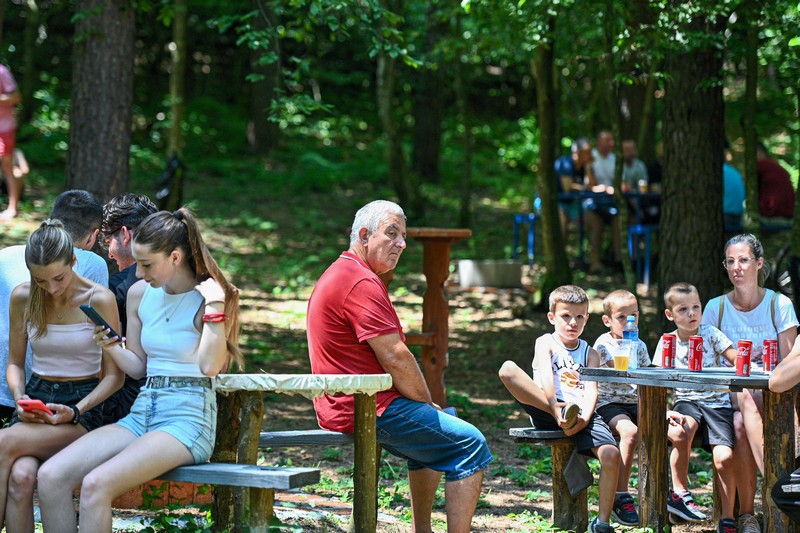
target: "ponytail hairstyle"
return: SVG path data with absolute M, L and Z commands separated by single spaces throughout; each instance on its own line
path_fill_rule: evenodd
M 60 220 L 54 219 L 47 219 L 30 236 L 25 249 L 25 261 L 29 272 L 32 266 L 47 266 L 59 262 L 71 266 L 74 256 L 73 242 Z M 44 300 L 46 291 L 36 283 L 31 275 L 28 303 L 25 311 L 24 322 L 32 326 L 34 338 L 47 334 L 47 314 Z
M 235 361 L 239 369 L 243 369 L 244 363 L 238 344 L 239 322 L 239 291 L 235 286 L 228 282 L 210 253 L 202 237 L 195 217 L 188 208 L 183 207 L 174 212 L 160 211 L 148 216 L 137 228 L 133 239 L 136 244 L 147 246 L 151 252 L 168 254 L 177 249 L 182 250 L 198 284 L 210 278 L 214 279 L 225 291 L 225 313 L 229 319 L 226 323 L 226 329 L 228 356 L 226 367 L 230 366 L 231 360 Z
M 762 244 L 757 237 L 752 234 L 745 233 L 736 235 L 730 238 L 725 245 L 724 250 L 726 255 L 729 248 L 734 245 L 741 244 L 747 245 L 756 260 L 764 257 L 764 250 Z M 769 277 L 771 270 L 771 265 L 765 258 L 762 263 L 762 267 L 758 272 L 758 282 L 759 286 L 763 287 L 767 278 Z

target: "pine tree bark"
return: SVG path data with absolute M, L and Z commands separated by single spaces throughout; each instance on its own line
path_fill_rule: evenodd
M 717 83 L 722 65 L 721 51 L 709 43 L 704 47 L 686 51 L 673 51 L 668 55 L 665 68 L 671 75 L 666 87 L 664 106 L 664 167 L 662 201 L 660 267 L 660 279 L 663 289 L 677 281 L 690 281 L 696 286 L 703 301 L 719 295 L 723 288 L 723 269 L 713 267 L 719 265 L 723 254 L 722 175 L 724 140 L 724 106 L 721 83 Z M 694 27 L 689 31 L 702 31 L 708 35 L 718 34 L 723 28 L 722 22 L 717 20 L 708 23 L 703 27 Z
M 67 163 L 67 187 L 87 190 L 103 201 L 126 191 L 130 172 L 129 157 L 131 137 L 135 12 L 130 2 L 122 0 L 77 0 L 76 5 L 76 18 L 73 77 L 72 108 L 70 119 L 70 139 Z

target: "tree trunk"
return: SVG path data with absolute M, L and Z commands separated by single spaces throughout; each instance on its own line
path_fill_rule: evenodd
M 458 112 L 464 132 L 462 140 L 463 149 L 462 164 L 461 200 L 459 222 L 460 227 L 469 227 L 471 223 L 471 203 L 472 183 L 471 174 L 472 170 L 473 140 L 470 117 L 467 104 L 466 85 L 464 78 L 464 64 L 458 59 L 455 66 L 455 80 L 456 100 Z M 460 34 L 460 15 L 457 24 L 457 33 Z
M 257 153 L 266 156 L 274 149 L 278 147 L 280 142 L 280 129 L 278 123 L 269 120 L 271 103 L 281 85 L 281 57 L 280 42 L 276 33 L 270 43 L 276 56 L 276 60 L 266 65 L 260 64 L 259 60 L 268 51 L 263 48 L 256 49 L 251 52 L 251 67 L 254 72 L 260 74 L 263 78 L 250 84 L 250 104 L 251 120 L 248 126 L 248 143 Z M 268 27 L 275 28 L 275 14 L 269 5 L 263 5 L 263 9 L 259 9 L 259 15 L 253 19 L 254 26 L 259 30 L 264 30 Z M 258 9 L 260 2 L 253 0 L 254 7 Z
M 440 178 L 439 165 L 442 135 L 443 97 L 445 86 L 444 65 L 436 58 L 432 57 L 440 35 L 445 32 L 445 27 L 439 20 L 440 1 L 432 1 L 428 8 L 425 37 L 425 65 L 419 69 L 416 75 L 413 140 L 412 169 L 420 177 L 422 182 L 438 183 Z
M 169 48 L 171 62 L 170 79 L 170 103 L 171 123 L 168 135 L 168 144 L 167 155 L 172 164 L 179 164 L 183 151 L 183 122 L 185 111 L 185 76 L 186 54 L 186 24 L 187 8 L 185 0 L 173 0 L 174 11 L 173 26 L 173 38 Z M 183 201 L 183 185 L 185 173 L 181 167 L 181 171 L 175 172 L 172 176 L 168 196 L 159 203 L 160 208 L 170 211 L 174 211 L 180 208 Z
M 398 197 L 398 203 L 406 207 L 410 197 L 407 176 L 407 170 L 399 132 L 392 112 L 394 107 L 393 102 L 396 62 L 386 51 L 382 51 L 378 54 L 377 69 L 377 97 L 378 111 L 385 137 L 387 162 L 387 169 L 390 183 Z
M 23 54 L 22 76 L 19 83 L 22 106 L 18 121 L 19 125 L 29 122 L 33 114 L 33 102 L 34 82 L 38 75 L 35 65 L 36 41 L 40 19 L 40 10 L 35 0 L 28 0 L 25 20 Z
M 667 84 L 664 105 L 664 167 L 661 222 L 660 279 L 662 290 L 674 282 L 690 280 L 696 286 L 703 301 L 719 295 L 723 288 L 721 268 L 714 268 L 721 260 L 723 253 L 722 180 L 724 138 L 724 106 L 721 83 L 717 83 L 722 65 L 721 52 L 711 44 L 703 48 L 681 52 L 673 51 L 667 56 L 666 71 L 672 75 Z M 712 35 L 722 31 L 724 23 L 706 23 L 704 28 L 691 27 L 690 31 L 705 30 L 706 34 Z
M 539 162 L 537 178 L 537 188 L 542 201 L 541 224 L 544 243 L 544 250 L 546 273 L 542 286 L 542 302 L 546 302 L 549 293 L 559 286 L 571 283 L 571 273 L 566 252 L 566 248 L 561 230 L 557 200 L 557 190 L 554 163 L 556 154 L 559 148 L 555 135 L 556 119 L 556 93 L 554 71 L 554 55 L 552 44 L 543 44 L 536 48 L 534 66 L 536 81 L 537 108 L 540 133 Z M 555 20 L 552 16 L 549 21 L 549 35 L 555 35 Z
M 747 212 L 746 223 L 750 232 L 757 232 L 759 225 L 759 205 L 756 150 L 758 140 L 755 123 L 757 110 L 758 66 L 759 33 L 758 20 L 759 9 L 757 5 L 746 7 L 744 20 L 747 25 L 745 54 L 746 66 L 746 78 L 744 108 L 742 115 L 742 123 L 745 145 L 745 172 L 746 208 Z
M 131 138 L 135 12 L 130 3 L 122 0 L 78 0 L 76 7 L 77 18 L 74 51 L 72 110 L 70 118 L 70 138 L 67 165 L 67 188 L 85 189 L 104 201 L 127 190 L 129 174 L 129 155 Z
M 185 77 L 186 55 L 186 23 L 187 11 L 186 0 L 173 0 L 174 13 L 173 24 L 173 40 L 169 47 L 171 60 L 170 81 L 170 93 L 171 123 L 168 140 L 168 156 L 176 156 L 180 158 L 183 152 L 183 133 L 182 128 L 185 111 Z M 172 209 L 177 209 L 179 205 Z

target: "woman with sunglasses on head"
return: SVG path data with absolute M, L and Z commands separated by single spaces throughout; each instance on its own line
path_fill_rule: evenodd
M 124 371 L 135 378 L 147 375 L 147 379 L 128 416 L 74 443 L 42 466 L 38 484 L 44 528 L 49 532 L 77 532 L 77 527 L 72 499 L 72 490 L 81 487 L 80 531 L 111 532 L 111 503 L 115 497 L 178 466 L 206 462 L 212 454 L 216 434 L 216 396 L 212 386 L 212 378 L 229 367 L 231 359 L 241 363 L 237 346 L 238 320 L 238 290 L 225 279 L 202 239 L 196 220 L 189 210 L 182 208 L 173 213 L 163 211 L 152 214 L 139 226 L 134 236 L 132 251 L 137 264 L 137 275 L 148 283 L 133 285 L 128 294 L 126 348 L 99 327 L 94 335 L 98 344 L 106 348 Z
M 754 369 L 763 363 L 763 340 L 777 338 L 779 359 L 786 356 L 790 351 L 797 335 L 798 320 L 790 299 L 763 286 L 769 274 L 769 265 L 764 256 L 763 246 L 753 234 L 741 234 L 733 237 L 726 243 L 723 265 L 733 286 L 733 290 L 709 301 L 705 308 L 702 322 L 718 328 L 736 344 L 740 340 L 752 340 L 751 364 Z M 732 393 L 732 402 L 735 407 L 734 422 L 736 439 L 734 450 L 737 466 L 737 488 L 740 506 L 739 531 L 745 533 L 760 533 L 760 527 L 754 516 L 754 503 L 757 469 L 763 472 L 763 399 L 761 391 L 746 389 L 737 393 Z
M 107 288 L 77 274 L 73 269 L 76 261 L 72 240 L 59 220 L 47 220 L 29 237 L 24 254 L 31 281 L 20 284 L 12 292 L 9 305 L 9 356 L 6 374 L 9 389 L 18 406 L 9 427 L 0 431 L 0 526 L 5 519 L 7 532 L 34 531 L 33 492 L 39 464 L 102 424 L 101 402 L 122 385 L 124 375 L 111 358 L 108 349 L 98 346 L 94 339 L 94 326 L 80 309 L 81 305 L 90 304 L 115 328 L 120 327 L 114 296 Z M 29 344 L 32 350 L 32 376 L 26 381 L 26 352 Z M 44 403 L 28 412 L 23 408 L 31 399 Z

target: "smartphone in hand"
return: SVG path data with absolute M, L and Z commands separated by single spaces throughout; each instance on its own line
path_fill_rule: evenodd
M 80 308 L 94 324 L 95 324 L 109 330 L 108 338 L 112 338 L 117 337 L 121 342 L 124 338 L 114 330 L 107 322 L 92 306 L 84 304 L 85 305 L 80 305 Z
M 21 399 L 16 402 L 25 411 L 29 412 L 34 411 L 42 411 L 52 416 L 54 414 L 41 400 L 35 399 Z

